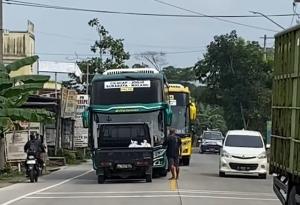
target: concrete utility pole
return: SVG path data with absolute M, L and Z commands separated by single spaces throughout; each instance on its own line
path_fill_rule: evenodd
M 88 95 L 89 85 L 89 63 L 87 63 L 87 67 L 86 78 L 86 85 L 87 83 L 86 91 L 86 95 Z
M 267 58 L 267 40 L 270 39 L 274 39 L 274 37 L 268 37 L 266 34 L 262 37 L 260 37 L 264 39 L 264 48 L 263 46 L 264 50 L 264 59 L 266 62 Z
M 1 33 L 0 38 L 0 63 L 3 63 L 3 2 L 4 1 L 0 0 L 0 29 Z

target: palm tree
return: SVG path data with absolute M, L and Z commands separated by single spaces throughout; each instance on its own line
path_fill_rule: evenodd
M 36 75 L 28 75 L 24 76 L 10 77 L 9 75 L 12 71 L 16 71 L 21 68 L 28 65 L 32 65 L 38 58 L 38 56 L 32 56 L 14 62 L 5 66 L 4 64 L 0 64 L 0 170 L 4 169 L 4 134 L 6 131 L 14 129 L 14 122 L 17 121 L 40 122 L 52 120 L 52 113 L 42 109 L 26 109 L 21 107 L 27 100 L 30 95 L 39 90 L 43 88 L 45 82 L 49 80 L 50 76 Z
M 212 106 L 208 104 L 207 105 L 200 103 L 198 107 L 199 107 L 198 119 L 198 124 L 202 129 L 202 131 L 208 129 L 218 129 L 222 131 L 223 132 L 225 132 L 227 129 L 226 123 L 223 116 L 223 111 L 220 107 L 216 106 Z

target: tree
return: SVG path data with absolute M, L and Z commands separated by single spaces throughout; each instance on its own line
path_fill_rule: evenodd
M 161 71 L 163 66 L 165 66 L 167 63 L 165 58 L 166 54 L 162 52 L 150 51 L 146 51 L 148 52 L 144 52 L 136 56 L 138 57 L 135 57 L 139 60 L 146 60 L 146 62 L 150 63 L 153 67 L 159 71 Z
M 200 103 L 199 105 L 198 103 L 198 116 L 196 121 L 197 127 L 201 129 L 200 132 L 201 132 L 208 129 L 217 129 L 224 133 L 227 131 L 226 121 L 225 120 L 223 116 L 224 116 L 224 112 L 222 108 L 218 106 L 214 106 L 207 104 Z
M 123 39 L 114 39 L 104 27 L 97 18 L 90 20 L 88 24 L 92 27 L 95 28 L 99 36 L 99 40 L 94 41 L 96 42 L 91 47 L 91 51 L 95 53 L 99 53 L 99 58 L 95 58 L 91 60 L 94 62 L 99 66 L 97 70 L 98 73 L 102 73 L 104 71 L 108 69 L 112 69 L 121 68 L 127 67 L 124 62 L 130 58 L 130 57 L 129 53 L 125 51 L 123 43 Z
M 0 170 L 4 168 L 4 140 L 3 138 L 6 131 L 14 129 L 14 125 L 15 121 L 19 121 L 38 122 L 48 121 L 52 120 L 52 113 L 42 109 L 28 109 L 20 108 L 27 100 L 30 95 L 34 92 L 39 90 L 43 88 L 45 82 L 49 80 L 50 76 L 35 75 L 31 75 L 12 77 L 9 76 L 10 72 L 15 71 L 19 69 L 24 66 L 33 64 L 38 58 L 37 56 L 33 56 L 16 61 L 15 62 L 5 66 L 2 64 L 0 64 L 0 139 Z
M 207 48 L 207 52 L 204 56 L 204 59 L 197 62 L 194 68 L 198 79 L 205 81 L 208 87 L 206 100 L 207 99 L 209 104 L 216 104 L 224 107 L 225 118 L 229 129 L 233 129 L 248 128 L 263 131 L 267 121 L 270 117 L 270 113 L 272 76 L 272 61 L 264 62 L 262 49 L 257 42 L 250 42 L 238 37 L 234 30 L 230 34 L 215 36 L 214 39 Z
M 91 47 L 91 51 L 96 54 L 99 54 L 99 56 L 77 62 L 78 65 L 83 74 L 82 81 L 74 75 L 70 74 L 72 80 L 63 82 L 64 86 L 69 88 L 76 89 L 77 92 L 82 93 L 86 93 L 87 85 L 86 87 L 87 79 L 88 74 L 89 84 L 96 73 L 102 74 L 105 71 L 109 69 L 125 68 L 129 67 L 124 62 L 130 58 L 129 53 L 125 51 L 123 43 L 123 39 L 114 39 L 104 27 L 97 18 L 89 20 L 88 25 L 96 29 L 99 39 L 95 41 Z

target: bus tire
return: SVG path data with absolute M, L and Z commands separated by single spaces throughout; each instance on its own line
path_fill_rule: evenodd
M 190 157 L 184 157 L 186 158 L 182 158 L 182 162 L 184 166 L 189 166 L 190 164 Z

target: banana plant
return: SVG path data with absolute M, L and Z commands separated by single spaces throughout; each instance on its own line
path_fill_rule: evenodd
M 38 60 L 38 56 L 32 56 L 19 60 L 7 65 L 0 64 L 0 134 L 2 134 L 8 130 L 13 129 L 15 121 L 42 122 L 52 121 L 54 114 L 43 109 L 32 109 L 20 108 L 27 101 L 29 96 L 33 94 L 37 91 L 43 88 L 45 82 L 49 81 L 50 76 L 38 75 L 31 75 L 12 77 L 9 75 L 12 71 L 16 71 L 21 68 L 25 66 L 31 65 Z

